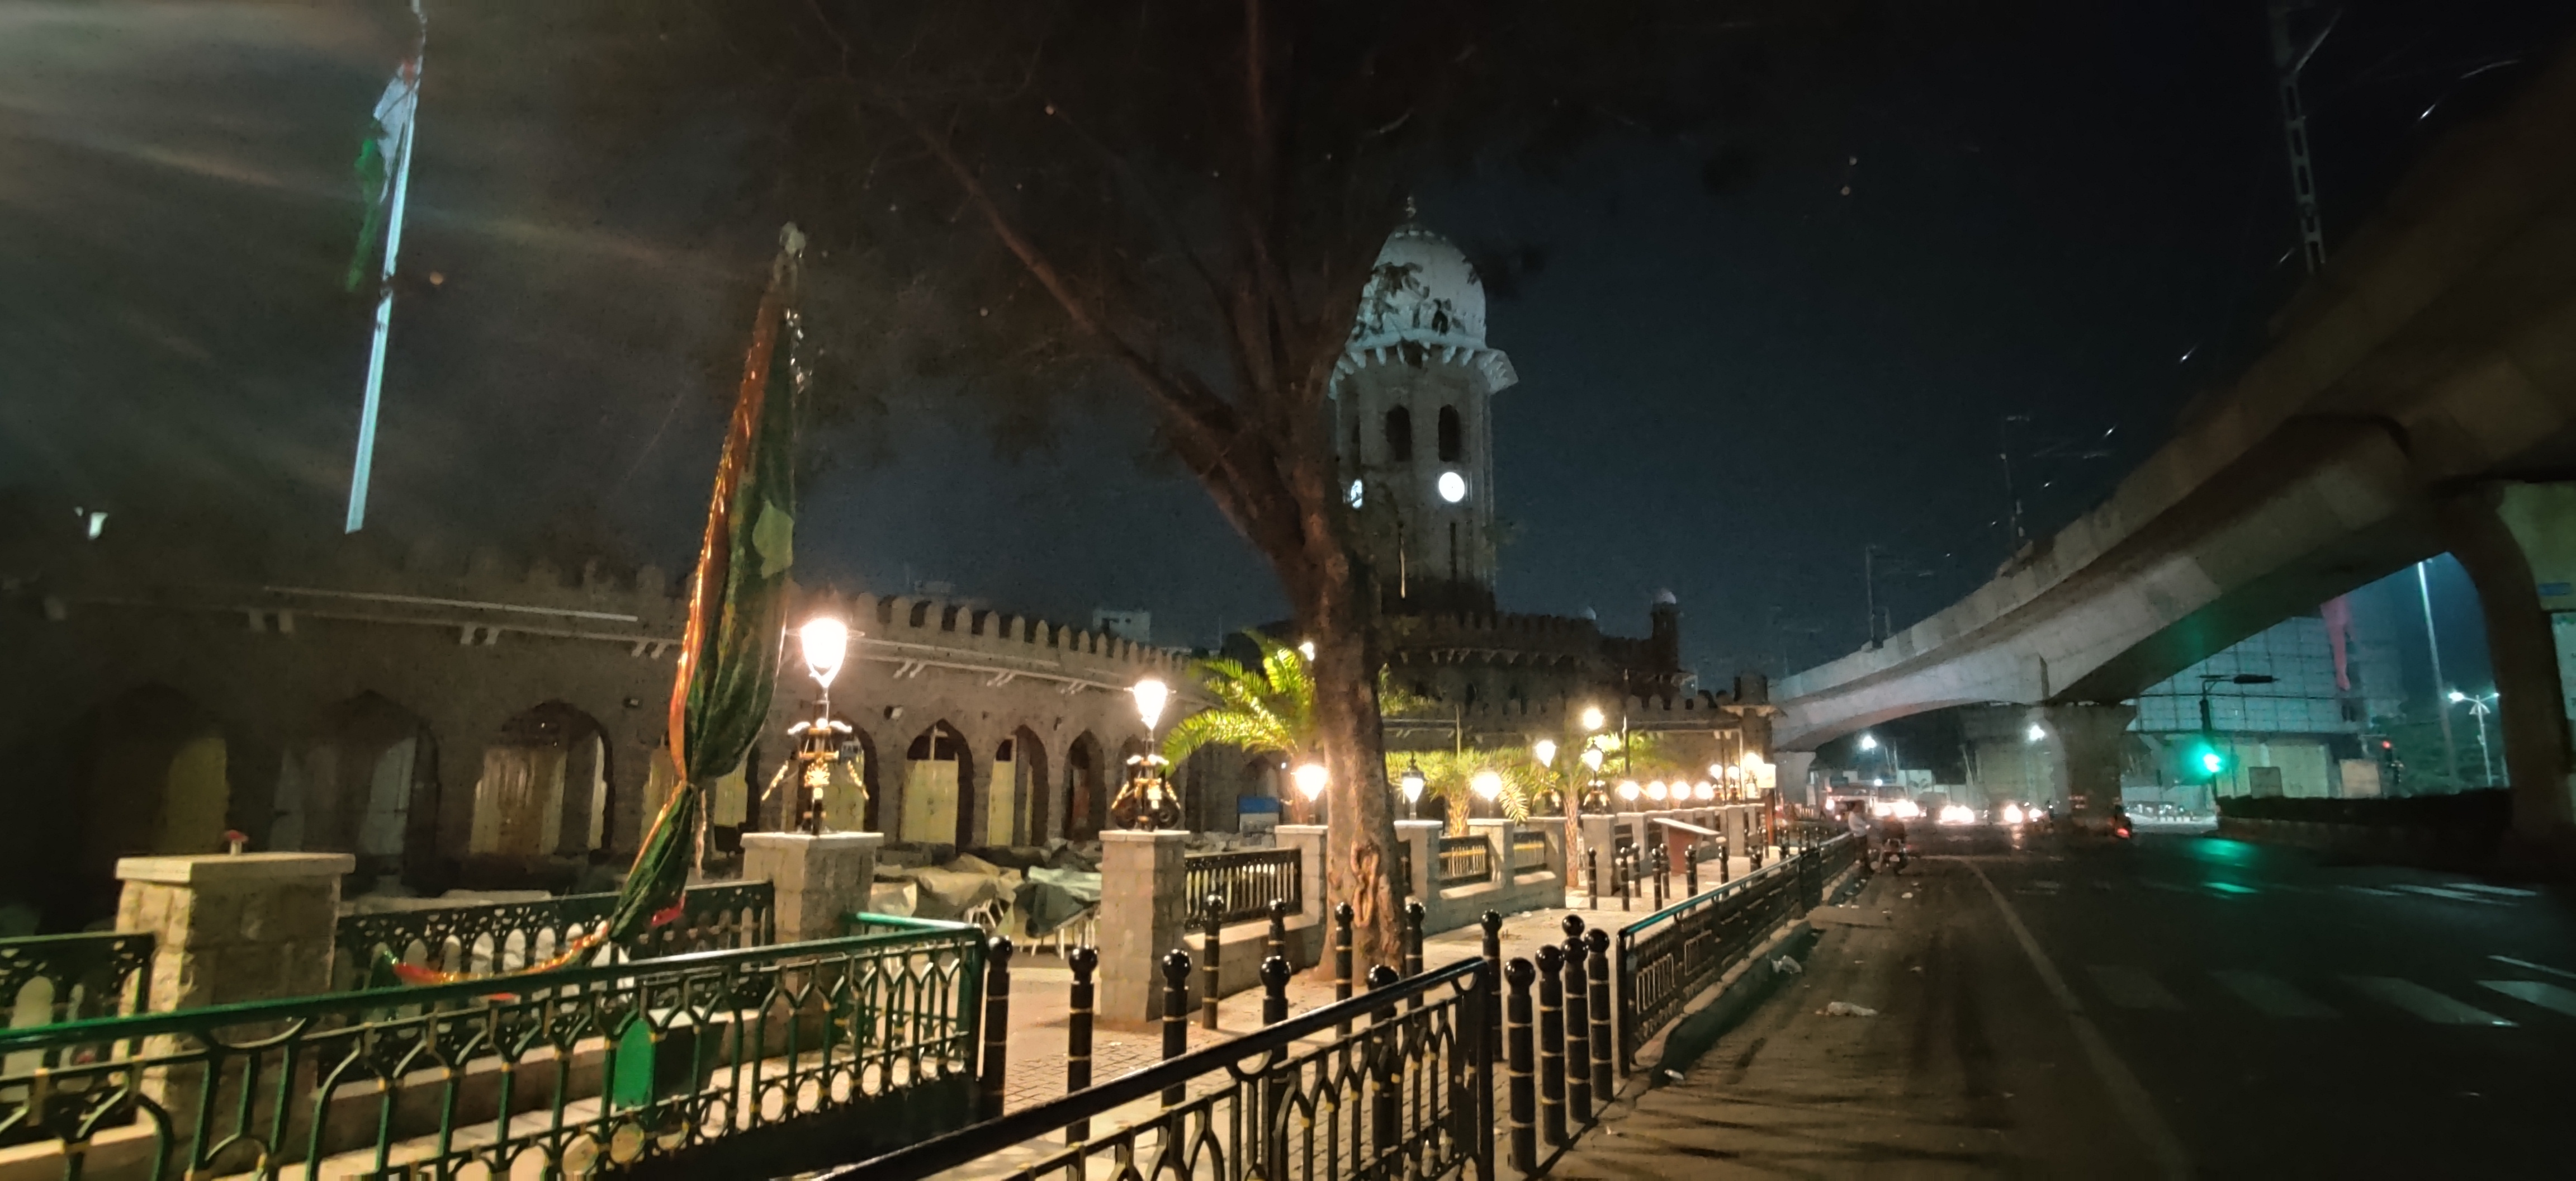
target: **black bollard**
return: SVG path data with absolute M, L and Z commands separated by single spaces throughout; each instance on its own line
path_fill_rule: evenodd
M 1073 975 L 1069 996 L 1067 1061 L 1067 1093 L 1079 1091 L 1090 1086 L 1095 985 L 1093 977 L 1098 961 L 1097 951 L 1087 946 L 1070 949 L 1066 958 Z M 1088 1139 L 1090 1122 L 1086 1119 L 1067 1125 L 1066 1143 L 1078 1144 Z
M 1722 835 L 1717 842 L 1721 886 L 1731 880 L 1731 864 L 1732 856 L 1731 841 Z
M 1630 912 L 1633 899 L 1636 853 L 1633 848 L 1618 858 L 1619 866 L 1616 875 L 1622 913 Z
M 1695 897 L 1700 892 L 1699 875 L 1700 853 L 1703 847 L 1701 842 L 1692 842 L 1685 857 L 1685 884 L 1688 897 Z
M 1567 1126 L 1565 1112 L 1566 1085 L 1563 1050 L 1565 1036 L 1562 985 L 1563 953 L 1553 944 L 1540 946 L 1536 954 L 1538 997 L 1537 1059 L 1538 1069 L 1538 1119 L 1541 1141 L 1552 1148 L 1566 1143 Z
M 1492 981 L 1497 985 L 1501 981 L 1502 957 L 1501 932 L 1504 918 L 1498 911 L 1488 910 L 1480 917 L 1483 936 L 1482 952 Z M 1493 1015 L 1486 1023 L 1487 1054 L 1500 1054 L 1500 1005 L 1488 1005 Z
M 1206 900 L 1206 925 L 1203 942 L 1202 985 L 1202 1027 L 1214 1031 L 1218 1026 L 1218 1014 L 1220 981 L 1219 960 L 1224 901 L 1221 895 L 1211 894 Z
M 1595 928 L 1585 934 L 1591 1023 L 1592 1087 L 1596 1101 L 1606 1108 L 1617 1091 L 1613 1071 L 1616 1046 L 1614 1041 L 1609 956 L 1610 939 L 1607 931 Z
M 1590 887 L 1587 893 L 1587 909 L 1598 911 L 1602 887 L 1600 863 L 1597 849 L 1587 848 L 1585 852 L 1588 879 Z
M 1261 966 L 1259 974 L 1264 990 L 1262 1021 L 1265 1027 L 1284 1021 L 1288 1015 L 1288 998 L 1285 990 L 1292 973 L 1288 960 L 1282 956 L 1267 957 Z
M 1396 1009 L 1391 1005 L 1373 1010 L 1366 1060 L 1370 1082 L 1370 1106 L 1373 1143 L 1393 1146 L 1401 1141 L 1402 1103 L 1403 1098 L 1402 1077 L 1404 1028 L 1396 1023 Z M 1396 972 L 1383 964 L 1371 968 L 1368 982 L 1372 992 L 1393 987 L 1400 980 Z
M 1583 920 L 1569 913 L 1560 926 L 1567 936 L 1563 945 L 1566 1043 L 1567 1116 L 1575 1124 L 1589 1123 L 1592 1118 L 1592 1102 L 1590 1038 L 1590 1003 Z
M 1335 922 L 1334 939 L 1335 1001 L 1347 1001 L 1353 994 L 1353 964 L 1352 945 L 1354 912 L 1350 903 L 1337 904 L 1333 912 Z M 1351 1034 L 1351 1024 L 1345 1020 L 1337 1025 L 1337 1037 L 1346 1038 Z
M 983 1119 L 995 1119 L 1002 1114 L 1007 1068 L 1007 1044 L 1009 1021 L 1009 963 L 1015 948 L 1009 938 L 996 936 L 990 940 L 985 981 L 983 1053 L 979 1082 L 980 1102 Z
M 1667 841 L 1658 838 L 1649 851 L 1649 866 L 1651 877 L 1652 911 L 1660 912 L 1665 906 L 1666 881 L 1668 874 Z
M 1420 900 L 1409 900 L 1405 907 L 1405 945 L 1402 970 L 1405 977 L 1419 976 L 1423 971 L 1423 931 L 1427 918 L 1427 909 Z M 1419 1009 L 1425 1002 L 1418 992 L 1412 999 L 1409 1007 Z
M 1515 958 L 1508 962 L 1505 971 L 1508 993 L 1506 1001 L 1505 1034 L 1508 1081 L 1509 1158 L 1513 1167 L 1525 1176 L 1535 1172 L 1537 1155 L 1532 1018 L 1530 986 L 1536 973 L 1527 959 Z
M 1186 950 L 1174 949 L 1165 956 L 1162 963 L 1165 986 L 1163 1022 L 1163 1057 L 1166 1061 L 1181 1057 L 1187 1050 L 1188 988 L 1191 964 Z M 1164 1089 L 1161 1096 L 1162 1107 L 1169 1108 L 1183 1102 L 1186 1086 L 1177 1084 Z
M 1285 899 L 1274 899 L 1269 908 L 1270 925 L 1268 930 L 1265 958 L 1289 959 L 1287 943 L 1287 921 L 1291 910 Z

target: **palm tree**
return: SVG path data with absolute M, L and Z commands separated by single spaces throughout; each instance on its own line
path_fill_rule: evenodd
M 1311 761 L 1320 752 L 1314 680 L 1302 651 L 1263 633 L 1248 631 L 1243 633 L 1261 652 L 1255 667 L 1222 657 L 1194 662 L 1193 671 L 1219 704 L 1179 720 L 1164 739 L 1162 755 L 1176 765 L 1210 742 L 1230 745 L 1249 753 L 1277 755 L 1292 766 Z

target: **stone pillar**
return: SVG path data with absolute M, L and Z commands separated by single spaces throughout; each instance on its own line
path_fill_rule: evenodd
M 1327 898 L 1329 888 L 1326 876 L 1327 828 L 1321 825 L 1283 825 L 1275 827 L 1274 837 L 1279 847 L 1298 849 L 1300 859 L 1302 907 L 1300 913 L 1307 920 L 1321 924 L 1328 913 Z
M 1163 987 L 1159 961 L 1168 951 L 1184 946 L 1188 909 L 1184 894 L 1186 831 L 1102 831 L 1102 893 L 1098 931 L 1099 972 L 1097 1014 L 1100 1020 L 1133 1026 L 1160 1019 Z
M 746 880 L 765 880 L 773 884 L 777 943 L 792 943 L 834 938 L 844 933 L 844 916 L 868 908 L 877 853 L 885 838 L 882 833 L 842 832 L 816 836 L 803 833 L 760 832 L 743 834 L 744 876 Z
M 1594 884 L 1588 875 L 1596 865 L 1605 882 L 1612 872 L 1611 859 L 1615 848 L 1614 817 L 1605 814 L 1585 813 L 1578 818 L 1583 847 L 1567 852 L 1568 877 L 1570 881 L 1580 879 L 1579 883 L 1586 891 L 1593 890 Z
M 2106 816 L 2119 801 L 2128 727 L 2136 713 L 2136 706 L 2127 704 L 2070 704 L 2046 706 L 2039 711 L 2045 732 L 2043 742 L 2056 753 L 2051 786 L 2066 803 L 2069 816 Z
M 2511 834 L 2515 845 L 2533 852 L 2552 848 L 2562 855 L 2576 855 L 2576 751 L 2571 751 L 2571 715 L 2576 715 L 2576 697 L 2570 697 L 2570 669 L 2576 669 L 2576 484 L 2494 483 L 2446 501 L 2438 508 L 2445 539 L 2472 579 L 2481 602 L 2497 695 L 2492 722 L 2502 734 L 2504 774 L 2511 791 Z
M 151 1009 L 162 1011 L 329 993 L 341 878 L 355 869 L 355 858 L 347 854 L 255 853 L 232 855 L 126 857 L 117 861 L 116 874 L 124 882 L 116 929 L 156 936 L 150 976 Z
M 1426 900 L 1426 904 L 1437 894 L 1438 863 L 1437 856 L 1438 839 L 1444 828 L 1442 822 L 1434 820 L 1400 820 L 1395 822 L 1397 841 L 1409 847 L 1412 866 L 1410 898 Z
M 1486 840 L 1489 851 L 1489 862 L 1494 868 L 1494 882 L 1508 887 L 1518 876 L 1512 866 L 1512 842 L 1517 826 L 1509 819 L 1469 819 L 1468 824 L 1470 834 L 1480 836 Z

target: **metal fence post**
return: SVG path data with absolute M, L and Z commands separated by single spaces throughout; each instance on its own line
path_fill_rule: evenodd
M 1589 889 L 1587 893 L 1587 909 L 1597 911 L 1599 907 L 1602 885 L 1599 853 L 1597 849 L 1587 847 L 1585 851 Z
M 1007 1067 L 1007 1047 L 1009 1016 L 1009 963 L 1014 950 L 1011 939 L 997 936 L 989 942 L 985 984 L 982 1044 L 982 1063 L 978 1085 L 982 1119 L 998 1118 L 1002 1113 Z
M 1694 841 L 1685 857 L 1685 872 L 1687 896 L 1696 897 L 1700 892 L 1699 874 L 1700 852 L 1705 844 Z
M 1565 1034 L 1563 1015 L 1562 952 L 1556 945 L 1541 945 L 1536 954 L 1538 1001 L 1537 1059 L 1538 1065 L 1538 1112 L 1541 1141 L 1552 1147 L 1565 1145 L 1567 1128 L 1564 1106 L 1566 1091 L 1563 1050 Z
M 1474 1122 L 1467 1141 L 1473 1145 L 1478 1165 L 1478 1181 L 1498 1181 L 1495 1159 L 1494 1065 L 1502 1046 L 1498 1035 L 1501 1028 L 1503 971 L 1500 961 L 1489 959 L 1477 976 L 1474 1014 L 1478 1024 L 1497 1032 L 1492 1039 L 1479 1039 L 1470 1045 L 1470 1086 L 1473 1093 L 1460 1106 L 1462 1116 Z
M 1724 884 L 1731 880 L 1731 866 L 1732 854 L 1731 839 L 1722 835 L 1718 840 L 1719 853 L 1720 885 Z
M 1505 976 L 1509 988 L 1505 1020 L 1509 1102 L 1509 1150 L 1511 1165 L 1525 1176 L 1535 1171 L 1537 1162 L 1532 1017 L 1530 986 L 1536 973 L 1528 959 L 1514 958 L 1506 965 Z
M 1631 911 L 1634 889 L 1635 851 L 1632 849 L 1625 853 L 1614 857 L 1616 868 L 1614 872 L 1618 888 L 1622 913 Z
M 1288 1018 L 1288 1001 L 1285 989 L 1292 973 L 1288 960 L 1282 956 L 1273 955 L 1265 959 L 1260 968 L 1259 974 L 1264 990 L 1262 1022 L 1265 1027 L 1277 1024 Z
M 1648 852 L 1649 867 L 1652 877 L 1652 911 L 1660 911 L 1665 907 L 1668 871 L 1668 847 L 1666 841 L 1658 839 Z
M 1287 1054 L 1276 1052 L 1262 1063 L 1261 1072 L 1267 1079 L 1257 1092 L 1261 1106 L 1254 1114 L 1257 1120 L 1253 1142 L 1261 1146 L 1261 1176 L 1284 1176 L 1289 1131 L 1279 1112 L 1294 1068 L 1284 1074 L 1278 1070 L 1288 1059 Z M 1262 1022 L 1265 1027 L 1287 1020 L 1289 1008 L 1286 990 L 1292 971 L 1289 961 L 1279 954 L 1267 957 L 1260 966 L 1259 976 L 1263 989 Z
M 1191 964 L 1187 951 L 1175 948 L 1163 958 L 1162 967 L 1165 985 L 1162 1043 L 1163 1058 L 1168 1061 L 1182 1056 L 1187 1048 L 1188 986 Z M 1161 1101 L 1164 1108 L 1178 1105 L 1185 1096 L 1186 1084 L 1175 1084 L 1162 1091 Z
M 1569 913 L 1560 925 L 1566 936 L 1563 946 L 1567 1103 L 1568 1118 L 1575 1124 L 1589 1123 L 1592 1117 L 1591 1055 L 1590 1050 L 1590 1004 L 1583 919 Z
M 1289 955 L 1287 944 L 1287 920 L 1292 908 L 1285 898 L 1276 898 L 1269 904 L 1269 924 L 1265 957 L 1287 960 Z
M 1067 1093 L 1078 1091 L 1090 1086 L 1095 985 L 1092 978 L 1098 963 L 1097 951 L 1089 947 L 1074 947 L 1065 956 L 1073 977 L 1069 993 L 1067 1062 Z M 1090 1124 L 1087 1119 L 1069 1124 L 1065 1134 L 1067 1144 L 1078 1144 L 1088 1139 Z
M 1335 1001 L 1339 1002 L 1349 1000 L 1353 993 L 1353 977 L 1352 930 L 1355 912 L 1349 902 L 1336 904 L 1333 913 L 1335 926 L 1333 952 L 1335 976 Z M 1348 1038 L 1352 1028 L 1349 1021 L 1337 1023 L 1337 1037 Z
M 1212 894 L 1207 899 L 1207 922 L 1203 942 L 1203 961 L 1201 967 L 1203 985 L 1201 1021 L 1204 1028 L 1214 1031 L 1218 1026 L 1219 992 L 1220 976 L 1219 963 L 1224 901 L 1222 895 Z
M 1617 1092 L 1613 1066 L 1615 1048 L 1611 986 L 1611 971 L 1608 955 L 1610 939 L 1607 931 L 1596 927 L 1584 935 L 1588 949 L 1587 972 L 1590 995 L 1592 1078 L 1595 1102 L 1606 1109 Z

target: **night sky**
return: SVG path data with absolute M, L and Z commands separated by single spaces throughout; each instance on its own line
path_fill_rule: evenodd
M 1490 337 L 1521 373 L 1496 416 L 1507 610 L 1599 613 L 1606 628 L 1641 634 L 1649 596 L 1670 588 L 1687 611 L 1688 660 L 1714 682 L 1742 667 L 1804 668 L 1863 641 L 1862 547 L 1888 555 L 1880 591 L 1899 629 L 1966 593 L 2005 557 L 1998 418 L 2027 414 L 2013 442 L 2033 533 L 2063 525 L 2162 440 L 2185 397 L 2231 378 L 2300 277 L 2260 3 L 2106 2 L 1887 5 L 1887 28 L 1809 90 L 1783 86 L 1722 143 L 1606 144 L 1554 184 L 1508 175 L 1450 180 L 1420 194 L 1423 221 L 1461 241 L 1537 245 L 1546 262 L 1492 307 Z M 356 225 L 349 157 L 399 48 L 382 4 L 49 4 L 0 0 L 0 487 L 139 514 L 222 511 L 279 531 L 337 531 L 363 371 L 368 300 L 338 290 Z M 580 97 L 541 47 L 492 43 L 470 5 L 433 3 L 428 85 L 374 503 L 384 528 L 523 543 L 542 532 L 622 536 L 637 556 L 679 569 L 692 541 L 757 270 L 740 267 L 775 227 L 707 233 L 689 215 L 730 183 L 728 128 L 701 121 L 609 171 L 568 165 Z M 1142 416 L 1115 396 L 1076 408 L 1040 453 L 998 459 L 984 408 L 945 389 L 871 389 L 882 408 L 815 442 L 835 458 L 810 496 L 798 547 L 810 573 L 884 593 L 935 580 L 1007 608 L 1086 622 L 1094 606 L 1149 608 L 1159 642 L 1198 645 L 1283 612 L 1268 572 L 1179 471 L 1147 454 Z M 2499 99 L 2564 32 L 2569 5 L 2498 0 L 2353 3 L 2307 75 L 2330 251 L 2433 135 Z

